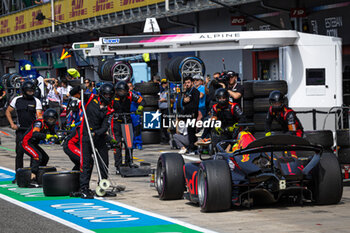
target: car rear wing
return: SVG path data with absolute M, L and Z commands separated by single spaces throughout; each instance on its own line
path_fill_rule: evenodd
M 263 152 L 288 151 L 313 151 L 316 153 L 321 155 L 323 151 L 323 147 L 316 145 L 312 145 L 306 139 L 295 136 L 289 135 L 276 135 L 262 138 L 254 141 L 249 144 L 246 148 L 237 150 L 233 152 L 232 156 L 247 154 Z

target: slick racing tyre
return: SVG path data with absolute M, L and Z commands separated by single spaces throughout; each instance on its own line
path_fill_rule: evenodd
M 58 172 L 48 172 L 43 175 L 43 191 L 46 197 L 47 196 L 67 196 L 72 192 L 78 192 L 80 187 L 79 184 L 80 171 L 62 171 Z
M 349 131 L 350 133 L 349 129 L 343 129 L 341 130 L 336 130 L 337 142 L 337 146 L 344 147 L 349 147 L 350 145 L 350 140 Z
M 177 153 L 163 153 L 159 158 L 157 164 L 156 175 L 155 179 L 156 181 L 156 185 L 160 200 L 169 200 L 182 199 L 185 188 L 185 181 L 183 171 L 184 161 L 181 155 Z
M 29 167 L 23 167 L 25 168 L 21 168 L 17 169 L 16 174 L 16 178 L 18 187 L 25 188 L 29 187 L 29 185 L 31 181 L 31 168 Z
M 245 100 L 252 99 L 254 98 L 253 89 L 253 82 L 255 81 L 251 80 L 248 80 L 250 81 L 245 81 L 243 84 L 244 91 L 243 95 L 243 99 Z
M 267 112 L 263 113 L 255 113 L 253 119 L 254 127 L 256 131 L 264 131 L 265 129 L 265 123 Z M 273 121 L 271 126 L 271 130 L 274 131 L 281 131 L 282 129 L 281 125 L 278 122 L 274 121 Z
M 340 166 L 337 157 L 332 153 L 323 153 L 323 154 L 319 163 L 312 172 L 314 183 L 313 195 L 317 204 L 324 205 L 335 204 L 339 203 L 342 197 L 343 189 L 342 175 Z
M 142 83 L 136 83 L 134 87 L 135 90 L 140 92 L 143 95 L 154 95 L 159 93 L 160 89 L 160 87 L 158 83 L 144 82 Z
M 331 130 L 316 130 L 314 131 L 305 131 L 304 134 L 304 138 L 309 141 L 312 145 L 320 145 L 324 147 L 326 149 L 328 149 L 333 146 L 334 142 L 333 141 L 333 134 Z
M 253 92 L 255 97 L 268 97 L 271 91 L 277 90 L 281 92 L 281 93 L 285 95 L 288 91 L 288 89 L 286 81 L 282 80 L 268 80 L 270 81 L 265 80 L 261 80 L 259 81 L 255 81 L 253 84 Z
M 24 188 L 29 187 L 29 186 L 31 182 L 31 168 L 29 167 L 24 167 L 26 168 L 21 168 L 17 169 L 16 173 L 17 185 L 20 187 Z M 45 166 L 40 166 L 39 169 L 37 176 L 37 181 L 40 186 L 42 184 L 42 180 L 43 174 L 47 172 L 51 172 L 56 171 L 56 169 L 55 167 Z
M 350 164 L 350 149 L 349 147 L 345 147 L 343 148 L 339 148 L 338 153 L 338 159 L 340 164 Z
M 254 98 L 253 102 L 253 106 L 254 112 L 266 112 L 266 114 L 269 110 L 270 105 L 269 100 L 269 98 Z M 286 97 L 284 103 L 287 107 L 288 105 L 288 100 Z
M 99 65 L 98 69 L 100 76 L 101 79 L 105 81 L 113 81 L 113 78 L 116 82 L 120 81 L 123 81 L 128 82 L 131 78 L 133 74 L 133 70 L 131 66 L 128 62 L 124 61 L 116 61 L 113 59 L 107 59 L 109 60 L 102 61 Z
M 229 166 L 226 161 L 222 160 L 211 160 L 209 161 L 203 161 L 200 165 L 198 176 L 198 194 L 199 204 L 203 212 L 224 211 L 230 209 L 231 205 L 232 195 L 232 183 Z
M 204 63 L 200 58 L 196 57 L 174 57 L 168 64 L 168 65 L 165 70 L 166 77 L 167 77 L 169 81 L 181 81 L 181 77 L 184 78 L 189 76 L 193 77 L 194 75 L 199 74 L 204 75 L 205 73 L 205 67 Z
M 42 185 L 43 175 L 48 172 L 55 172 L 58 170 L 54 167 L 50 166 L 40 166 L 39 169 L 37 180 L 38 184 L 41 185 Z
M 145 102 L 145 106 L 149 107 L 153 107 L 158 106 L 158 104 L 159 96 L 157 95 L 144 95 L 143 98 Z

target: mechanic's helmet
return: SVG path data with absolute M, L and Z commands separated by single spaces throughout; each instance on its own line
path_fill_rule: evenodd
M 272 107 L 272 110 L 276 112 L 278 112 L 282 110 L 284 103 L 284 96 L 280 91 L 276 90 L 274 91 L 272 91 L 269 96 L 269 102 Z
M 74 112 L 78 111 L 79 107 L 79 101 L 75 99 L 73 100 L 71 100 L 68 104 L 68 109 Z
M 50 108 L 46 110 L 43 115 L 44 122 L 49 128 L 53 128 L 55 126 L 58 119 L 58 114 L 55 109 Z
M 121 97 L 126 97 L 129 91 L 129 88 L 126 82 L 122 81 L 119 81 L 115 86 L 116 93 L 119 97 L 123 98 Z
M 31 81 L 26 81 L 22 84 L 21 91 L 22 89 L 22 93 L 24 97 L 24 98 L 28 99 L 32 99 L 34 98 L 35 88 L 35 84 Z
M 228 105 L 229 99 L 229 94 L 227 90 L 223 88 L 220 88 L 216 90 L 215 95 L 216 100 L 219 105 L 223 107 Z
M 115 92 L 113 85 L 109 83 L 106 83 L 101 86 L 99 91 L 99 95 L 102 101 L 107 105 L 113 100 Z
M 71 77 L 73 78 L 71 79 L 76 79 L 80 77 L 80 73 L 75 68 L 71 68 L 67 70 L 68 75 Z

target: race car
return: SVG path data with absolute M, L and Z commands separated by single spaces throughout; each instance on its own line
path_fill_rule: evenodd
M 207 159 L 200 156 L 201 161 L 197 162 L 184 163 L 183 157 L 176 153 L 164 153 L 159 156 L 156 170 L 155 185 L 161 200 L 167 200 L 180 199 L 184 197 L 194 203 L 199 204 L 202 212 L 224 211 L 229 209 L 233 206 L 250 206 L 261 203 L 266 204 L 274 203 L 284 199 L 294 200 L 300 203 L 307 201 L 317 204 L 336 204 L 340 202 L 343 191 L 341 170 L 337 158 L 334 153 L 324 152 L 322 146 L 310 144 L 306 139 L 290 135 L 279 135 L 267 137 L 256 140 L 252 134 L 246 131 L 241 131 L 235 140 L 222 141 L 216 145 L 218 152 Z

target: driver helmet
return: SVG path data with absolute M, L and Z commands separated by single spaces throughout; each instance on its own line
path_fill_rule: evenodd
M 114 97 L 115 91 L 112 84 L 110 83 L 106 83 L 101 86 L 99 91 L 99 95 L 103 103 L 107 105 L 112 101 Z
M 276 112 L 280 112 L 282 110 L 284 103 L 284 99 L 285 99 L 283 94 L 279 91 L 277 90 L 275 90 L 271 92 L 269 96 L 269 102 L 271 107 L 272 105 L 272 111 Z
M 43 115 L 44 122 L 49 128 L 53 128 L 55 126 L 58 119 L 58 114 L 55 109 L 50 108 L 46 110 Z
M 220 88 L 216 90 L 215 95 L 216 100 L 219 106 L 224 107 L 228 105 L 229 101 L 229 94 L 227 90 L 223 88 Z
M 126 82 L 122 81 L 119 81 L 115 86 L 116 94 L 121 98 L 126 97 L 129 91 L 129 88 Z

